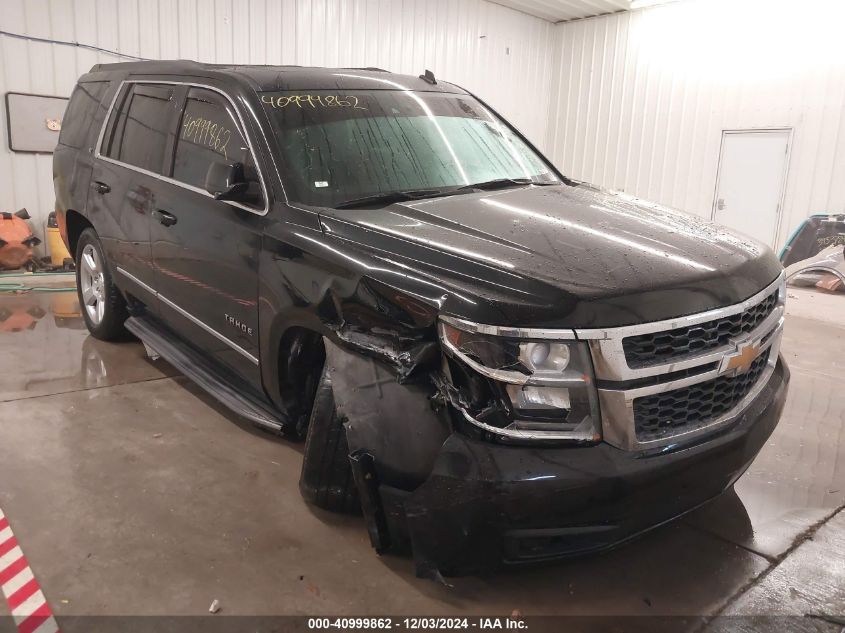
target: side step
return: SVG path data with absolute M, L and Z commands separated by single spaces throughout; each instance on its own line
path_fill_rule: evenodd
M 142 341 L 149 355 L 158 354 L 226 407 L 264 429 L 281 434 L 286 425 L 280 413 L 274 411 L 251 395 L 243 388 L 236 388 L 208 361 L 187 344 L 146 317 L 135 316 L 127 319 L 124 327 Z

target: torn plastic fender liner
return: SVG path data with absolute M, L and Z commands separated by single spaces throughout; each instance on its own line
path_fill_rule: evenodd
M 468 449 L 466 439 L 454 433 L 444 444 L 433 471 L 428 480 L 403 501 L 409 540 L 411 545 L 417 576 L 436 579 L 442 574 L 446 576 L 487 571 L 499 565 L 500 534 L 497 528 L 503 521 L 489 500 L 496 496 L 496 485 L 490 481 L 478 481 L 478 470 L 484 467 Z
M 404 534 L 383 534 L 388 523 L 394 532 L 405 523 L 401 510 L 394 503 L 384 510 L 389 516 L 379 516 L 382 509 L 380 498 L 374 498 L 373 477 L 378 488 L 384 485 L 400 492 L 414 490 L 428 477 L 442 445 L 452 430 L 445 410 L 432 400 L 436 390 L 430 381 L 416 384 L 400 384 L 390 367 L 375 358 L 344 349 L 330 340 L 325 340 L 326 362 L 331 377 L 338 414 L 344 419 L 352 465 L 361 498 L 368 500 L 370 511 L 364 508 L 373 544 L 383 549 L 386 542 L 400 542 L 405 540 Z
M 329 340 L 325 340 L 326 362 L 331 378 L 338 415 L 344 418 L 351 464 L 372 544 L 379 552 L 411 542 L 418 576 L 438 579 L 440 571 L 449 572 L 443 561 L 455 560 L 457 569 L 466 570 L 486 559 L 480 553 L 494 548 L 496 535 L 483 527 L 500 523 L 488 512 L 484 498 L 495 489 L 474 483 L 464 486 L 453 478 L 457 472 L 469 475 L 481 466 L 469 458 L 460 436 L 453 433 L 445 402 L 460 403 L 460 395 L 435 371 L 425 383 L 400 384 L 390 367 L 376 358 L 343 348 Z M 444 535 L 482 535 L 489 531 L 490 543 L 475 537 L 469 549 L 463 538 L 448 538 Z M 436 461 L 449 477 L 433 476 Z
M 380 554 L 388 550 L 392 544 L 391 536 L 386 514 L 379 494 L 378 483 L 375 472 L 373 455 L 361 450 L 349 455 L 350 464 L 361 505 L 362 512 L 365 518 L 372 547 Z
M 363 450 L 373 456 L 378 482 L 406 490 L 413 490 L 427 478 L 440 448 L 452 430 L 445 411 L 437 411 L 431 399 L 435 392 L 431 384 L 398 384 L 397 375 L 376 359 L 345 350 L 326 339 L 326 361 L 331 376 L 338 415 L 344 416 L 350 454 Z

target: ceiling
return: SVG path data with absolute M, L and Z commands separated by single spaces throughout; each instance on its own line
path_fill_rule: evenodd
M 631 0 L 493 0 L 499 4 L 554 22 L 565 21 L 621 11 L 630 9 Z

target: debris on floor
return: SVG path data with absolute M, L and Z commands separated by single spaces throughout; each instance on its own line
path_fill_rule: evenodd
M 213 614 L 217 613 L 220 609 L 220 605 L 219 600 L 215 599 L 211 604 L 209 608 L 209 612 Z
M 835 291 L 845 285 L 845 254 L 843 246 L 837 244 L 821 250 L 816 254 L 787 266 L 785 270 L 785 277 L 790 284 L 800 286 L 815 286 L 824 290 Z

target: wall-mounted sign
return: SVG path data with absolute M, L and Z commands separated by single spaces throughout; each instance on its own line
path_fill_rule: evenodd
M 21 152 L 52 153 L 57 143 L 61 126 L 61 122 L 68 102 L 68 98 L 9 92 L 6 95 L 6 106 L 9 146 L 12 151 Z

